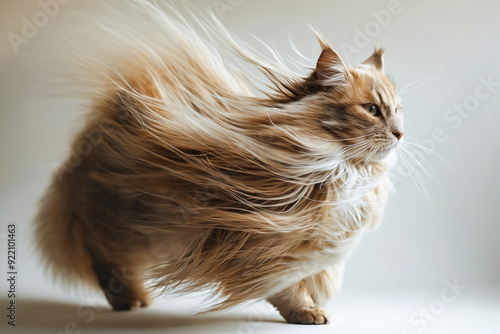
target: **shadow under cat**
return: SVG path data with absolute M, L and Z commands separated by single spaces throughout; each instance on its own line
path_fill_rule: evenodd
M 270 324 L 283 324 L 278 315 L 270 313 L 268 317 L 250 317 L 235 313 L 222 315 L 216 314 L 202 315 L 186 314 L 181 310 L 174 312 L 165 311 L 159 304 L 147 309 L 142 309 L 132 312 L 113 312 L 109 306 L 79 304 L 75 303 L 42 299 L 17 299 L 18 310 L 16 326 L 0 327 L 9 328 L 1 333 L 20 332 L 24 334 L 33 333 L 48 333 L 52 334 L 69 333 L 110 333 L 115 332 L 119 333 L 145 331 L 154 333 L 156 329 L 165 334 L 171 329 L 178 333 L 181 327 L 183 331 L 206 333 L 207 325 L 216 332 L 236 332 L 242 324 L 247 326 L 253 321 Z M 1 297 L 0 305 L 5 305 L 9 302 Z

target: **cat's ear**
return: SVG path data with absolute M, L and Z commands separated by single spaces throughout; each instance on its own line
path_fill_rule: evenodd
M 347 72 L 347 67 L 340 56 L 335 52 L 322 36 L 315 32 L 319 42 L 322 48 L 322 52 L 317 62 L 315 72 L 316 77 L 319 84 L 325 86 L 332 86 L 345 81 Z
M 383 54 L 385 50 L 381 48 L 375 48 L 374 52 L 373 53 L 368 59 L 363 62 L 363 64 L 367 64 L 371 65 L 377 69 L 377 70 L 382 71 L 384 66 Z
M 325 86 L 330 86 L 334 85 L 340 81 L 344 81 L 346 77 L 347 68 L 339 55 L 331 48 L 323 49 L 323 50 L 317 62 L 316 68 L 316 72 L 317 78 L 319 83 Z

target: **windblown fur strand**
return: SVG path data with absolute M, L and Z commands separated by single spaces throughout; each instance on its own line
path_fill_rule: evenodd
M 159 290 L 190 291 L 211 288 L 224 299 L 211 310 L 227 308 L 247 300 L 267 298 L 302 280 L 318 304 L 335 293 L 340 283 L 343 262 L 363 232 L 378 225 L 390 183 L 386 173 L 391 165 L 392 157 L 377 161 L 357 160 L 359 153 L 369 149 L 365 141 L 347 146 L 345 141 L 326 134 L 318 117 L 324 114 L 325 101 L 332 102 L 325 92 L 311 90 L 310 80 L 251 52 L 228 33 L 216 19 L 187 20 L 170 7 L 171 15 L 147 2 L 135 1 L 131 5 L 138 12 L 134 19 L 94 19 L 83 34 L 78 30 L 66 36 L 73 49 L 74 85 L 92 104 L 85 127 L 73 142 L 71 155 L 55 177 L 43 200 L 36 223 L 40 249 L 58 276 L 70 281 L 80 279 L 98 286 L 93 270 L 101 258 L 129 272 L 134 284 L 150 277 Z M 275 87 L 265 98 L 252 96 L 250 87 L 263 86 L 238 69 L 238 58 L 260 69 Z M 341 80 L 332 78 L 337 94 L 345 94 Z M 231 51 L 222 57 L 212 45 Z

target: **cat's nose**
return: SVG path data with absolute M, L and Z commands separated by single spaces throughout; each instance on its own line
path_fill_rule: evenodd
M 392 134 L 399 140 L 402 138 L 403 134 L 402 132 L 398 131 L 393 131 Z

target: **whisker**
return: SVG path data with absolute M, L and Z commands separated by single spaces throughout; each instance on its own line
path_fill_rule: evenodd
M 363 168 L 365 168 L 367 164 L 371 161 L 371 159 L 375 154 L 381 145 L 380 143 L 374 144 L 373 142 L 370 147 L 371 149 L 371 150 L 363 166 Z M 372 147 L 375 146 L 375 148 Z
M 344 139 L 338 139 L 326 140 L 329 142 L 333 142 L 346 141 L 353 140 L 361 138 L 369 137 L 369 136 L 373 137 L 373 134 L 366 134 L 368 135 L 364 135 L 356 137 L 355 137 Z
M 412 179 L 417 187 L 418 190 L 423 194 L 431 208 L 431 209 L 435 209 L 435 207 L 430 197 L 427 187 L 424 182 L 423 179 L 418 172 L 414 167 L 407 159 L 407 157 L 405 157 L 406 152 L 402 150 L 400 155 L 401 159 L 410 172 L 409 174 Z
M 422 145 L 416 143 L 410 142 L 412 141 L 405 140 L 405 145 L 410 145 L 424 150 L 430 154 L 434 155 L 435 156 L 441 160 L 443 162 L 454 172 L 454 170 L 450 163 L 443 157 L 434 151 Z M 414 138 L 408 137 L 406 138 L 408 139 L 412 139 Z
M 429 172 L 429 170 L 423 166 L 415 156 L 409 151 L 409 147 L 407 147 L 405 148 L 402 144 L 399 148 L 408 154 L 408 156 L 412 158 L 419 166 L 424 172 L 427 175 L 437 183 L 439 184 L 439 182 L 434 173 Z M 424 158 L 424 160 L 431 171 L 432 171 L 432 169 L 427 161 Z
M 348 155 L 344 155 L 347 159 L 351 159 L 355 157 L 358 157 L 359 155 L 360 154 L 372 145 L 372 142 L 368 142 L 363 145 L 364 146 L 356 147 L 356 149 L 354 152 L 350 152 Z
M 411 82 L 402 88 L 398 93 L 399 96 L 401 96 L 404 92 L 415 84 L 427 81 L 437 81 L 440 79 L 436 78 L 423 78 L 425 79 L 421 79 Z M 412 88 L 409 92 L 410 92 L 423 86 L 423 84 L 419 84 L 418 86 Z

